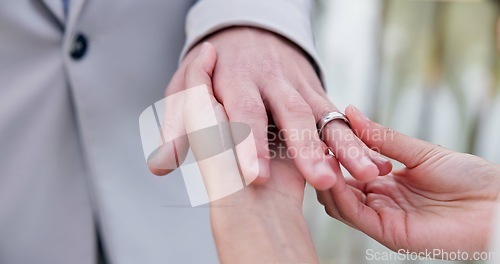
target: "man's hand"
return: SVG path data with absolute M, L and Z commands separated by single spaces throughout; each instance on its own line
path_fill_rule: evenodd
M 394 251 L 402 249 L 418 252 L 435 249 L 443 249 L 449 252 L 463 251 L 477 252 L 486 250 L 493 225 L 493 218 L 496 205 L 499 201 L 500 185 L 500 167 L 470 154 L 457 153 L 423 141 L 406 136 L 368 120 L 360 111 L 353 107 L 349 107 L 345 110 L 355 132 L 369 147 L 377 149 L 383 154 L 403 163 L 407 167 L 388 175 L 367 183 L 355 181 L 340 181 L 329 191 L 318 192 L 318 197 L 329 215 L 362 231 Z
M 269 113 L 280 131 L 280 135 L 285 142 L 288 149 L 288 155 L 294 159 L 296 167 L 309 183 L 318 189 L 327 189 L 333 186 L 335 180 L 341 177 L 336 167 L 325 161 L 326 148 L 330 147 L 336 157 L 356 179 L 366 181 L 387 173 L 391 170 L 391 164 L 366 147 L 343 122 L 333 121 L 324 130 L 326 144 L 320 140 L 316 130 L 316 122 L 324 114 L 337 109 L 329 102 L 316 73 L 304 52 L 288 40 L 267 31 L 245 27 L 234 27 L 223 30 L 206 38 L 215 48 L 217 53 L 217 63 L 212 77 L 214 96 L 224 106 L 230 122 L 242 122 L 250 125 L 256 142 L 258 160 L 246 157 L 245 153 L 238 153 L 243 171 L 258 171 L 259 176 L 255 182 L 265 182 L 270 176 L 269 163 L 273 153 L 269 151 L 267 130 Z M 163 175 L 172 171 L 172 164 L 165 164 L 167 155 L 172 155 L 175 150 L 182 152 L 184 145 L 181 141 L 175 148 L 160 149 L 148 162 L 151 171 L 158 175 Z M 200 44 L 189 52 L 167 89 L 167 96 L 186 89 L 185 77 L 186 65 L 190 64 L 199 52 Z M 183 125 L 179 107 L 168 106 L 165 115 L 167 124 L 164 133 L 182 134 Z

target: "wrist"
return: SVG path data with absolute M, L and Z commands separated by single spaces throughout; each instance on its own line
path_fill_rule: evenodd
M 274 218 L 282 220 L 291 219 L 303 219 L 302 208 L 302 197 L 297 197 L 296 193 L 288 194 L 273 190 L 271 184 L 267 184 L 263 186 L 257 186 L 251 185 L 236 193 L 218 200 L 214 201 L 210 204 L 211 210 L 211 217 L 216 221 L 218 217 L 229 217 L 237 215 L 246 215 L 254 220 L 266 220 L 266 218 Z
M 210 212 L 212 229 L 220 259 L 222 263 L 247 262 L 263 263 L 274 262 L 302 262 L 306 263 L 317 262 L 316 256 L 307 225 L 301 210 L 301 206 L 296 205 L 295 198 L 267 190 L 263 187 L 250 186 L 228 197 L 212 202 Z
M 267 213 L 258 213 L 258 210 L 240 211 L 235 211 L 231 213 L 227 213 L 228 209 L 212 208 L 211 219 L 212 230 L 215 242 L 221 263 L 233 263 L 237 262 L 246 263 L 288 263 L 292 262 L 307 263 L 317 263 L 317 258 L 307 225 L 302 215 L 292 214 L 281 214 L 267 210 L 261 209 L 261 211 Z
M 283 36 L 272 31 L 256 27 L 248 26 L 232 26 L 230 27 L 223 28 L 203 38 L 195 47 L 204 42 L 207 41 L 213 44 L 217 48 L 219 44 L 242 48 L 261 48 L 263 45 L 268 48 L 288 49 L 301 56 L 300 60 L 302 65 L 306 65 L 319 77 L 321 76 L 319 66 L 316 61 L 312 58 L 308 52 L 291 40 Z

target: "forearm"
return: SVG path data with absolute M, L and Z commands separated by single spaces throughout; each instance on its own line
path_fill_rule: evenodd
M 300 209 L 284 201 L 287 197 L 269 197 L 266 191 L 260 191 L 266 188 L 259 188 L 249 187 L 233 195 L 212 203 L 211 212 L 212 227 L 221 263 L 273 263 L 277 262 L 294 263 L 318 263 L 307 226 Z

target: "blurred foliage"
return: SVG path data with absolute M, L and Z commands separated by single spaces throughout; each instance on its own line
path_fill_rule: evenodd
M 391 69 L 393 78 L 389 103 L 388 113 L 395 114 L 394 107 L 404 91 L 417 85 L 424 89 L 424 98 L 419 121 L 420 129 L 416 136 L 427 139 L 432 127 L 428 118 L 434 111 L 435 104 L 432 99 L 440 93 L 439 89 L 447 89 L 453 96 L 457 106 L 456 110 L 463 122 L 461 128 L 464 132 L 464 139 L 462 151 L 474 152 L 477 133 L 478 123 L 490 102 L 500 91 L 499 20 L 499 1 L 470 2 L 458 1 L 412 1 L 386 0 L 384 18 L 383 58 L 382 67 L 392 65 Z M 488 69 L 479 83 L 474 83 L 470 78 L 478 78 L 483 68 Z M 480 107 L 470 107 L 478 102 L 470 94 L 480 95 Z M 482 83 L 488 83 L 487 89 L 479 91 L 483 87 Z
M 377 83 L 370 83 L 356 94 L 349 94 L 348 103 L 356 96 L 368 98 L 374 101 L 372 105 L 364 105 L 365 109 L 374 109 L 368 113 L 378 121 L 398 129 L 415 126 L 416 130 L 408 129 L 409 134 L 426 140 L 439 142 L 445 137 L 446 146 L 455 150 L 483 155 L 485 149 L 500 149 L 495 131 L 500 130 L 500 0 L 490 1 L 377 0 L 381 8 L 375 17 L 368 18 L 359 14 L 368 14 L 366 0 L 316 0 L 315 18 L 323 27 L 322 35 L 332 34 L 330 38 L 321 38 L 323 48 L 335 52 L 333 43 L 340 38 L 349 38 L 352 49 L 348 49 L 348 56 L 374 56 L 366 61 L 379 61 L 369 70 L 379 77 Z M 321 218 L 315 216 L 316 221 L 312 229 L 318 251 L 323 263 L 363 263 L 364 248 L 376 247 L 377 243 L 339 224 L 328 222 L 321 224 Z M 343 62 L 337 64 L 327 61 L 326 65 L 341 66 L 326 69 L 327 76 L 341 75 L 345 78 L 367 78 L 367 74 L 358 68 Z M 378 31 L 373 37 L 359 37 L 357 31 L 351 35 L 348 27 L 359 28 L 359 24 L 368 28 L 375 23 L 380 23 L 380 27 L 373 27 Z M 344 21 L 348 31 L 343 31 L 331 21 Z M 498 151 L 494 151 L 489 160 L 500 162 Z M 375 45 L 375 53 L 366 51 L 366 45 Z M 323 19 L 333 15 L 342 16 L 342 20 Z M 325 56 L 324 60 L 331 60 L 340 56 Z M 351 87 L 338 85 L 337 91 Z M 356 54 L 357 46 L 363 51 Z M 481 144 L 483 153 L 477 150 Z M 346 68 L 339 73 L 337 68 Z M 349 5 L 342 1 L 351 1 Z M 344 81 L 340 84 L 352 84 Z

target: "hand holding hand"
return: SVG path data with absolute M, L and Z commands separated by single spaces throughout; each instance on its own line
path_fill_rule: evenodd
M 214 97 L 223 105 L 230 122 L 242 122 L 250 125 L 256 142 L 258 160 L 254 160 L 243 153 L 238 153 L 243 171 L 253 171 L 255 166 L 260 174 L 255 182 L 265 182 L 270 176 L 269 164 L 271 157 L 269 150 L 267 130 L 269 114 L 279 129 L 288 149 L 289 155 L 295 157 L 294 162 L 300 172 L 309 183 L 318 189 L 327 189 L 333 186 L 338 170 L 324 162 L 324 154 L 328 146 L 336 154 L 336 158 L 359 180 L 365 181 L 390 172 L 390 162 L 380 158 L 377 154 L 366 147 L 343 122 L 331 122 L 325 129 L 325 143 L 318 138 L 315 124 L 325 113 L 337 110 L 328 100 L 316 72 L 304 52 L 289 41 L 271 32 L 249 27 L 234 27 L 219 31 L 206 39 L 215 47 L 217 54 L 217 63 L 212 75 Z M 196 57 L 202 44 L 198 44 L 189 52 L 167 88 L 167 96 L 191 87 L 186 86 L 186 68 Z M 158 175 L 168 174 L 175 167 L 168 163 L 166 156 L 173 156 L 174 149 L 164 148 L 156 152 L 157 155 L 148 161 L 151 171 Z M 170 105 L 166 110 L 166 118 L 164 134 L 182 134 L 183 123 L 180 106 Z M 180 142 L 177 146 L 177 151 L 182 152 L 185 145 Z M 357 153 L 356 157 L 348 157 L 348 153 Z
M 210 204 L 211 224 L 221 263 L 250 263 L 285 262 L 318 263 L 307 226 L 302 214 L 302 205 L 305 181 L 287 155 L 280 153 L 270 160 L 270 172 L 273 176 L 263 185 L 251 184 L 236 192 L 222 198 L 213 200 Z M 208 91 L 208 98 L 201 97 L 194 93 L 186 92 L 184 116 L 187 128 L 199 125 L 209 119 L 193 109 L 202 107 L 214 112 L 219 122 L 227 122 L 227 117 L 223 108 L 213 96 L 213 87 L 211 78 L 217 58 L 214 49 L 210 44 L 205 43 L 195 60 L 189 64 L 185 79 L 190 88 L 204 84 Z M 231 179 L 239 178 L 239 172 L 225 168 L 231 163 L 219 155 L 212 158 L 209 163 L 199 162 L 199 166 L 208 195 L 212 198 L 224 196 L 231 188 Z M 195 156 L 198 151 L 203 152 L 206 148 L 202 141 L 199 145 L 196 141 L 190 143 Z M 276 146 L 275 152 L 287 150 L 280 147 L 284 142 L 275 141 L 272 146 Z
M 370 121 L 360 111 L 353 107 L 347 107 L 346 112 L 356 135 L 371 148 L 379 150 L 383 154 L 403 163 L 406 167 L 391 174 L 366 183 L 350 180 L 341 180 L 329 191 L 318 192 L 318 197 L 329 215 L 360 230 L 393 250 L 405 249 L 415 252 L 421 252 L 425 250 L 442 249 L 449 251 L 460 250 L 470 252 L 486 251 L 493 225 L 494 211 L 499 200 L 500 186 L 500 171 L 499 166 L 472 155 L 459 153 L 416 139 L 409 137 Z

